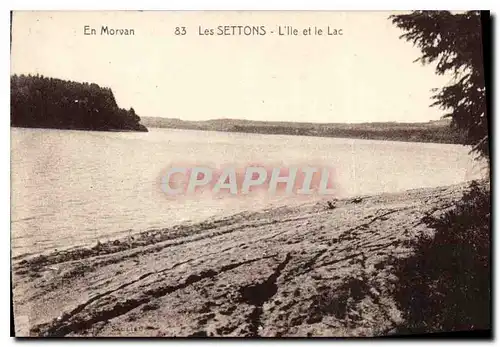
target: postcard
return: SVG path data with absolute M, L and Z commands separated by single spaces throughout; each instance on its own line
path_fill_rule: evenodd
M 491 334 L 490 224 L 490 148 L 488 103 L 491 79 L 490 15 L 488 11 L 364 11 L 13 11 L 11 15 L 11 282 L 15 337 L 384 337 L 462 332 L 484 336 Z

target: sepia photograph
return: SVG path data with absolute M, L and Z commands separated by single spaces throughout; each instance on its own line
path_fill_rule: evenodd
M 12 11 L 10 15 L 10 202 L 11 316 L 14 337 L 280 338 L 425 337 L 492 337 L 491 218 L 491 19 L 489 11 L 414 11 Z

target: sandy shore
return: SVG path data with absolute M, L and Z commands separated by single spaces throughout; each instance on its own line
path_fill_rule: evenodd
M 444 212 L 461 196 L 467 184 L 342 200 L 331 210 L 323 201 L 291 208 L 280 208 L 254 213 L 243 213 L 227 218 L 143 233 L 127 239 L 22 260 L 13 259 L 13 290 L 16 336 L 369 336 L 391 333 L 396 326 L 404 323 L 391 295 L 392 288 L 398 280 L 387 260 L 410 255 L 408 241 L 425 232 L 432 232 L 422 221 L 423 217 Z

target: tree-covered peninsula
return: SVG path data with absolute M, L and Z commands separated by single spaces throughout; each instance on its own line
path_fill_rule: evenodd
M 127 110 L 119 108 L 111 89 L 101 87 L 94 83 L 82 83 L 41 76 L 21 75 L 12 75 L 11 80 L 11 126 L 16 127 L 41 128 L 69 129 L 107 131 L 148 131 L 146 127 L 140 123 L 140 118 L 133 109 Z

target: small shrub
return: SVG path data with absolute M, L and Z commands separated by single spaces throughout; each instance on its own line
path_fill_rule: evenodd
M 400 278 L 394 295 L 406 319 L 405 327 L 400 332 L 414 333 L 446 331 L 459 331 L 479 329 L 490 329 L 490 198 L 489 187 L 473 182 L 456 207 L 439 218 L 431 217 L 426 219 L 426 224 L 436 230 L 433 237 L 422 236 L 413 243 L 415 254 L 395 264 L 396 275 Z

